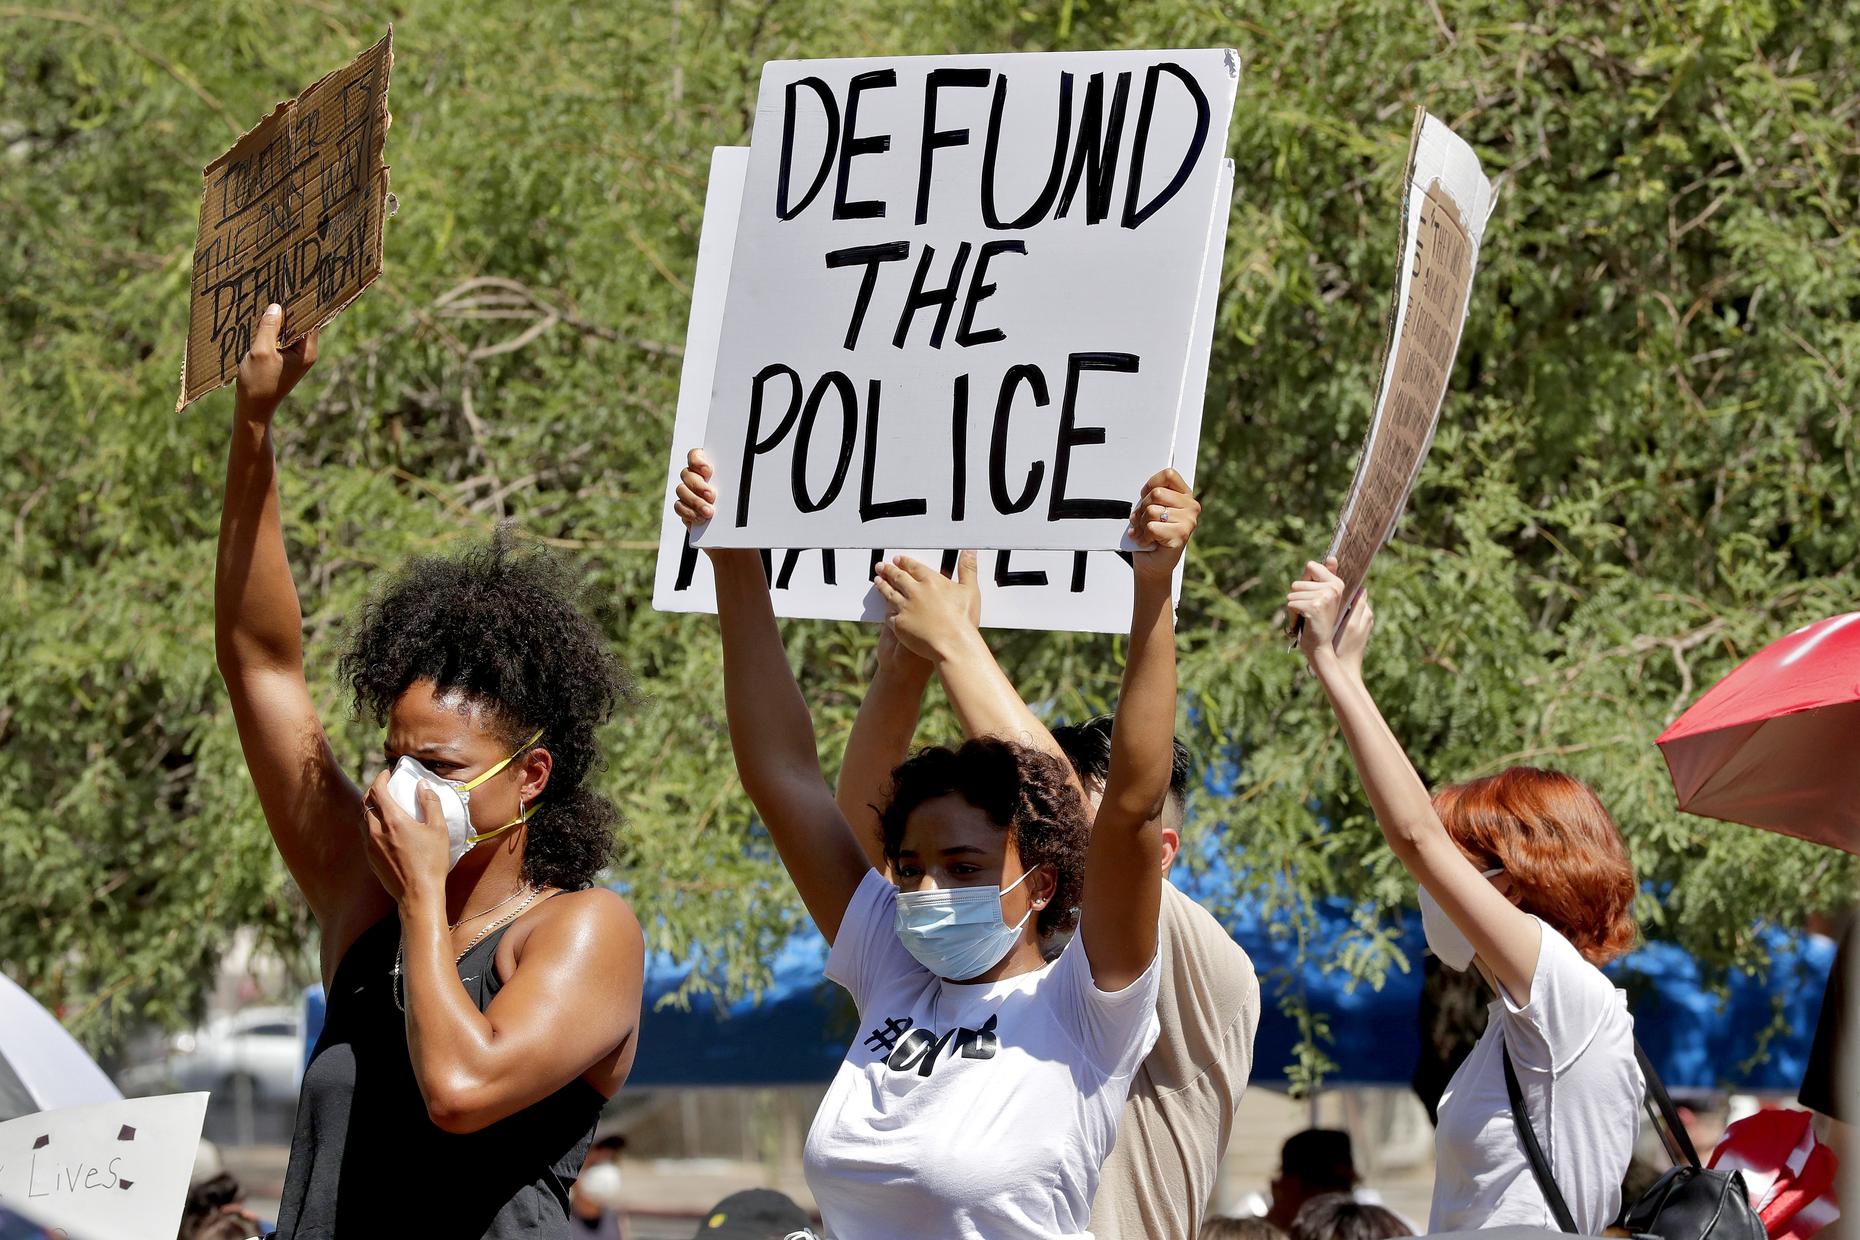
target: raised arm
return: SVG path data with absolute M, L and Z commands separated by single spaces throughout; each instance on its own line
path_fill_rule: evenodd
M 1373 621 L 1365 599 L 1343 623 L 1344 585 L 1331 566 L 1310 562 L 1288 596 L 1288 608 L 1304 621 L 1299 641 L 1307 659 L 1329 699 L 1387 843 L 1415 879 L 1436 900 L 1516 1004 L 1528 1004 L 1541 943 L 1538 921 L 1513 905 L 1457 847 L 1434 810 L 1431 797 L 1372 698 L 1361 675 L 1361 658 Z M 1332 644 L 1341 623 L 1341 651 Z
M 1160 816 L 1166 803 L 1173 760 L 1177 683 L 1172 588 L 1174 571 L 1198 522 L 1200 506 L 1182 477 L 1171 468 L 1150 479 L 1132 516 L 1131 535 L 1143 549 L 1133 556 L 1134 584 L 1129 647 L 1112 733 L 1108 772 L 1087 855 L 1079 934 L 1099 988 L 1121 990 L 1143 974 L 1155 957 L 1163 875 Z
M 814 922 L 830 944 L 835 938 L 847 906 L 871 866 L 821 774 L 812 719 L 787 660 L 769 596 L 768 582 L 756 551 L 745 549 L 709 549 L 723 641 L 726 707 L 732 746 L 740 778 Z M 694 449 L 677 491 L 675 510 L 689 526 L 714 516 L 713 469 Z
M 215 578 L 215 630 L 218 667 L 226 684 L 243 751 L 274 841 L 320 926 L 325 979 L 357 933 L 386 911 L 390 903 L 369 870 L 354 830 L 362 814 L 361 797 L 332 754 L 305 680 L 301 642 L 302 617 L 283 538 L 271 426 L 276 408 L 317 359 L 315 333 L 289 348 L 278 348 L 282 313 L 274 305 L 267 310 L 239 367 Z
M 959 558 L 956 578 L 947 578 L 929 566 L 906 556 L 880 565 L 874 584 L 894 613 L 890 624 L 906 647 L 922 655 L 935 668 L 966 737 L 995 736 L 1039 750 L 1066 761 L 1065 754 L 1044 723 L 1027 706 L 994 657 L 979 629 L 980 587 L 975 552 L 966 550 Z
M 889 796 L 892 772 L 908 755 L 918 725 L 923 695 L 934 672 L 931 663 L 902 645 L 890 623 L 881 627 L 877 652 L 876 669 L 847 741 L 835 792 L 836 801 L 872 868 L 886 870 L 879 810 Z

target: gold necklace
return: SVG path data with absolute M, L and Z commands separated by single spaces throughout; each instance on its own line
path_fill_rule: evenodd
M 448 933 L 454 932 L 457 928 L 471 921 L 485 916 L 503 907 L 524 894 L 533 890 L 528 883 L 523 883 L 504 899 L 478 913 L 463 917 L 458 921 L 448 926 Z
M 484 927 L 455 958 L 455 967 L 480 942 L 494 930 L 515 920 L 542 894 L 541 888 L 531 888 L 527 898 L 511 912 Z M 404 936 L 397 946 L 396 958 L 391 977 L 391 990 L 397 1010 L 405 1012 L 402 980 L 404 961 Z

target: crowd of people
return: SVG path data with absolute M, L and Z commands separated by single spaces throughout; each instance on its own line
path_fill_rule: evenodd
M 1264 1220 L 1204 1216 L 1250 1070 L 1260 991 L 1250 960 L 1212 916 L 1169 882 L 1192 766 L 1174 731 L 1178 694 L 1171 578 L 1199 522 L 1200 503 L 1180 475 L 1165 469 L 1132 498 L 1133 602 L 1115 715 L 1049 728 L 999 666 L 978 626 L 980 587 L 969 555 L 950 577 L 906 557 L 878 565 L 873 584 L 890 611 L 836 787 L 824 778 L 808 704 L 788 661 L 757 552 L 713 549 L 725 708 L 738 776 L 829 951 L 825 974 L 852 996 L 858 1025 L 805 1143 L 806 1178 L 829 1236 L 990 1240 L 1288 1235 L 1297 1240 L 1370 1240 L 1411 1233 L 1402 1219 L 1353 1195 L 1354 1171 L 1320 1133 L 1289 1154 Z M 316 335 L 280 348 L 281 313 L 268 308 L 239 371 L 215 592 L 218 654 L 248 765 L 278 849 L 318 920 L 329 1014 L 305 1075 L 277 1233 L 286 1240 L 367 1235 L 379 1204 L 408 1183 L 432 1184 L 430 1235 L 501 1237 L 606 1234 L 589 1156 L 601 1107 L 624 1083 L 638 1044 L 642 932 L 625 898 L 594 882 L 609 858 L 614 809 L 589 786 L 599 727 L 632 690 L 557 561 L 502 534 L 461 554 L 417 559 L 383 582 L 354 625 L 339 670 L 358 707 L 383 725 L 383 769 L 366 789 L 351 782 L 327 741 L 303 668 L 300 604 L 286 554 L 270 428 L 282 401 L 316 361 Z M 1328 698 L 1389 848 L 1418 884 L 1428 945 L 1447 966 L 1479 975 L 1492 995 L 1489 1026 L 1440 1099 L 1431 1231 L 1554 1222 L 1513 1121 L 1517 1094 L 1580 1231 L 1596 1235 L 1618 1218 L 1644 1088 L 1626 1000 L 1599 968 L 1633 945 L 1634 876 L 1620 833 L 1596 793 L 1569 775 L 1524 767 L 1429 791 L 1364 684 L 1374 614 L 1315 559 L 1287 589 L 1305 660 Z M 694 450 L 676 485 L 678 516 L 702 524 L 725 480 Z M 964 734 L 918 747 L 919 708 L 931 679 L 940 681 Z

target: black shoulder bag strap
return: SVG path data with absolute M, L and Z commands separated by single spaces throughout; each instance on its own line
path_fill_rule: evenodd
M 1645 1086 L 1644 1106 L 1674 1166 L 1702 1167 L 1696 1150 L 1671 1098 L 1647 1054 L 1636 1039 L 1634 1044 L 1636 1059 L 1643 1074 Z
M 1514 1124 L 1537 1184 L 1560 1230 L 1565 1233 L 1579 1234 L 1564 1198 L 1554 1180 L 1551 1168 L 1540 1146 L 1526 1110 L 1524 1098 L 1506 1045 L 1501 1036 L 1501 1051 L 1504 1061 L 1504 1073 Z

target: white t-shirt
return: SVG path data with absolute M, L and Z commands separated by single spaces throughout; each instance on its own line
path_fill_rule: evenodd
M 864 879 L 846 910 L 825 974 L 850 992 L 859 1012 L 858 1031 L 812 1124 L 803 1156 L 807 1179 L 832 1240 L 1052 1240 L 1089 1237 L 1088 1219 L 1101 1165 L 1112 1150 L 1132 1075 L 1157 1038 L 1157 965 L 1121 991 L 1104 993 L 1094 985 L 1082 945 L 1076 941 L 1044 968 L 994 983 L 953 984 L 927 971 L 899 942 L 895 929 L 896 887 L 875 870 Z
M 1613 1223 L 1621 1205 L 1621 1188 L 1637 1136 L 1644 1081 L 1634 1055 L 1633 1022 L 1622 993 L 1557 931 L 1540 920 L 1541 943 L 1528 1003 L 1520 1008 L 1507 996 L 1490 1004 L 1487 1030 L 1450 1081 L 1438 1108 L 1435 1184 L 1428 1232 L 1468 1230 L 1510 1224 L 1555 1228 L 1514 1126 L 1504 1076 L 1504 1048 L 1508 1046 L 1532 1125 L 1579 1232 L 1594 1236 Z

